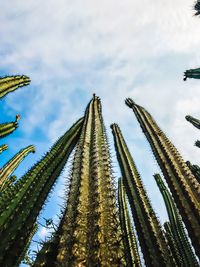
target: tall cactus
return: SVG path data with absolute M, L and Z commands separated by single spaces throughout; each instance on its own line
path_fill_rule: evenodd
M 190 161 L 186 161 L 187 166 L 189 167 L 193 174 L 196 178 L 199 183 L 200 183 L 200 167 L 197 165 L 191 164 L 191 162 Z
M 145 262 L 147 266 L 174 266 L 174 262 L 172 260 L 159 222 L 152 207 L 149 199 L 140 177 L 133 159 L 129 151 L 118 125 L 115 124 L 111 125 L 115 146 L 116 152 L 122 175 L 124 180 L 124 184 L 129 201 L 137 232 L 138 237 L 142 251 L 144 256 Z
M 181 256 L 184 266 L 191 267 L 197 267 L 199 266 L 195 256 L 190 245 L 186 232 L 185 232 L 181 217 L 176 207 L 172 197 L 167 188 L 162 180 L 161 176 L 159 174 L 155 174 L 154 177 L 164 200 L 168 214 L 171 226 L 171 230 L 174 238 L 177 244 L 177 247 Z
M 0 146 L 0 154 L 4 151 L 8 149 L 8 145 L 4 144 Z
M 80 138 L 75 154 L 73 163 L 66 208 L 64 214 L 54 238 L 48 243 L 45 246 L 39 254 L 34 266 L 60 266 L 100 266 L 105 267 L 124 266 L 124 261 L 123 257 L 124 253 L 122 244 L 117 210 L 110 165 L 110 159 L 104 126 L 101 111 L 101 106 L 100 99 L 94 95 L 86 110 L 84 122 Z
M 20 115 L 16 115 L 16 120 L 13 122 L 6 123 L 0 124 L 0 138 L 2 138 L 10 134 L 14 131 L 15 131 L 18 126 L 18 120 L 20 119 Z
M 57 141 L 46 155 L 37 163 L 13 186 L 12 190 L 7 190 L 1 195 L 0 200 L 0 266 L 13 267 L 17 263 L 22 252 L 25 248 L 31 232 L 44 203 L 56 180 L 62 171 L 71 152 L 78 140 L 82 124 L 82 120 L 80 120 L 74 125 Z M 12 197 L 10 197 L 10 192 L 12 192 Z
M 195 143 L 195 147 L 196 146 L 200 148 L 200 141 L 198 139 Z
M 198 0 L 196 0 L 196 2 L 194 6 L 194 10 L 196 11 L 195 15 L 197 16 L 200 15 L 200 1 Z
M 184 118 L 196 127 L 196 128 L 200 129 L 200 120 L 197 119 L 189 115 L 188 115 Z
M 0 99 L 2 98 L 9 93 L 14 91 L 20 87 L 22 87 L 28 85 L 30 82 L 30 78 L 24 75 L 21 76 L 19 75 L 15 76 L 9 76 L 1 78 L 0 79 Z
M 4 188 L 5 183 L 9 177 L 15 170 L 28 154 L 32 152 L 33 154 L 35 151 L 35 149 L 33 145 L 31 145 L 27 147 L 23 149 L 22 149 L 7 163 L 0 169 L 0 190 L 1 192 Z
M 119 206 L 120 222 L 122 230 L 123 239 L 127 264 L 127 267 L 142 267 L 141 263 L 137 245 L 136 238 L 136 237 L 134 233 L 129 215 L 128 207 L 127 205 L 126 196 L 123 183 L 122 178 L 120 178 L 118 184 L 118 200 Z
M 183 80 L 186 81 L 188 77 L 189 78 L 200 79 L 200 68 L 195 68 L 197 69 L 191 69 L 187 70 L 184 72 L 184 76 Z
M 142 107 L 136 104 L 131 98 L 126 100 L 126 104 L 132 109 L 135 114 L 138 121 L 146 137 L 150 144 L 155 157 L 162 171 L 167 182 L 173 197 L 176 203 L 180 213 L 184 221 L 188 231 L 197 255 L 200 255 L 200 230 L 199 226 L 200 222 L 200 188 L 198 182 L 177 150 L 161 130 L 148 112 Z

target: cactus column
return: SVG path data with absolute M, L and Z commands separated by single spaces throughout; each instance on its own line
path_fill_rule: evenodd
M 142 182 L 132 157 L 124 140 L 122 134 L 118 125 L 114 124 L 111 126 L 114 139 L 116 152 L 122 175 L 124 180 L 124 184 L 129 201 L 137 232 L 138 237 L 142 251 L 144 256 L 145 262 L 147 266 L 174 266 L 174 262 L 173 262 L 166 243 L 161 227 L 153 209 L 151 205 L 145 189 Z
M 4 151 L 8 149 L 8 145 L 4 144 L 0 146 L 0 154 Z
M 183 80 L 186 81 L 188 77 L 189 78 L 200 79 L 200 68 L 196 68 L 198 69 L 191 69 L 187 70 L 184 72 L 184 76 Z
M 176 203 L 180 213 L 184 221 L 188 231 L 197 255 L 200 256 L 200 209 L 199 205 L 200 201 L 200 188 L 198 182 L 190 170 L 185 162 L 180 155 L 177 150 L 158 126 L 151 116 L 145 109 L 138 105 L 134 103 L 133 99 L 127 99 L 126 104 L 132 109 L 136 116 L 145 135 L 151 146 L 153 152 L 162 171 L 167 182 L 173 197 Z
M 21 254 L 24 250 L 26 246 L 38 215 L 41 210 L 43 205 L 57 178 L 60 174 L 65 165 L 68 158 L 71 152 L 78 140 L 82 124 L 82 120 L 79 120 L 76 124 L 71 127 L 53 146 L 50 151 L 23 176 L 12 188 L 12 199 L 10 196 L 10 190 L 3 192 L 0 198 L 0 244 L 0 266 L 13 267 L 18 261 Z
M 14 91 L 20 87 L 22 87 L 29 84 L 30 82 L 30 78 L 24 75 L 20 76 L 20 75 L 16 76 L 9 76 L 2 78 L 0 78 L 0 98 L 2 98 L 9 93 Z
M 105 267 L 124 266 L 124 262 L 123 258 L 124 254 L 119 227 L 118 213 L 116 207 L 116 202 L 110 166 L 110 159 L 104 126 L 101 111 L 101 106 L 100 99 L 94 95 L 86 110 L 84 122 L 79 142 L 78 143 L 73 163 L 66 208 L 58 230 L 55 234 L 54 240 L 47 243 L 38 256 L 34 266 L 60 266 L 100 266 Z
M 189 115 L 188 115 L 184 118 L 191 123 L 192 125 L 193 123 L 193 126 L 199 129 L 200 129 L 200 120 L 197 119 Z
M 0 138 L 2 138 L 10 134 L 15 131 L 18 126 L 18 120 L 20 119 L 20 115 L 16 115 L 16 120 L 13 122 L 0 124 Z
M 160 175 L 155 173 L 154 177 L 161 193 L 163 197 L 165 203 L 169 218 L 171 227 L 171 230 L 175 240 L 184 265 L 190 267 L 197 267 L 199 266 L 191 247 L 183 226 L 182 220 L 179 214 L 172 197 L 166 187 Z
M 31 145 L 25 148 L 20 150 L 7 164 L 0 169 L 0 191 L 3 190 L 4 185 L 6 181 L 9 177 L 15 170 L 28 154 L 32 152 L 33 154 L 35 151 L 35 150 L 34 146 Z

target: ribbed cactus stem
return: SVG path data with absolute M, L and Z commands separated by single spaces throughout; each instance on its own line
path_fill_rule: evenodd
M 195 256 L 193 252 L 183 225 L 181 217 L 177 209 L 173 199 L 170 193 L 164 183 L 160 175 L 155 173 L 154 177 L 164 200 L 168 214 L 171 226 L 171 230 L 173 234 L 173 236 L 177 244 L 177 247 L 181 256 L 183 262 L 185 266 L 198 267 L 198 263 Z
M 86 109 L 84 122 L 79 141 L 76 150 L 73 163 L 70 181 L 66 208 L 64 214 L 54 238 L 52 245 L 47 245 L 46 256 L 41 252 L 34 266 L 100 266 L 104 267 L 124 266 L 125 264 L 123 257 L 124 253 L 122 242 L 116 203 L 115 192 L 113 188 L 113 178 L 111 174 L 110 159 L 104 126 L 101 111 L 101 106 L 100 99 L 94 95 Z
M 189 78 L 200 79 L 200 68 L 195 68 L 197 69 L 191 69 L 187 70 L 184 72 L 184 76 L 183 80 L 186 81 L 188 77 Z
M 199 149 L 200 147 L 200 141 L 198 139 L 195 143 L 195 147 L 196 145 Z
M 9 177 L 16 169 L 19 165 L 25 158 L 29 153 L 34 153 L 35 151 L 35 149 L 33 145 L 31 145 L 27 147 L 23 149 L 22 149 L 7 163 L 0 169 L 0 190 L 1 192 L 4 188 L 5 183 L 6 181 Z
M 198 0 L 196 0 L 196 2 L 194 6 L 194 10 L 196 11 L 195 15 L 197 16 L 200 15 L 200 1 Z
M 2 78 L 0 78 L 0 98 L 2 98 L 9 93 L 14 91 L 19 88 L 27 85 L 30 84 L 30 78 L 24 75 L 21 76 L 19 75 L 15 76 L 9 76 Z
M 122 180 L 122 178 L 120 178 L 118 184 L 118 200 L 119 206 L 120 222 L 122 230 L 122 233 L 125 251 L 126 259 L 127 263 L 127 267 L 142 267 L 141 263 L 137 245 L 135 233 L 134 233 L 130 217 L 129 218 L 129 213 L 127 204 L 125 191 L 124 186 Z
M 163 173 L 181 215 L 184 221 L 188 231 L 197 255 L 200 255 L 200 230 L 199 226 L 200 222 L 200 189 L 199 184 L 197 180 L 175 147 L 161 130 L 148 112 L 142 107 L 136 104 L 130 98 L 126 100 L 126 104 L 133 110 L 140 125 L 151 146 L 154 155 Z
M 20 119 L 20 115 L 16 115 L 16 120 L 13 122 L 6 123 L 0 124 L 0 138 L 2 138 L 10 134 L 15 131 L 18 126 L 18 120 Z
M 115 146 L 116 152 L 122 175 L 124 180 L 124 184 L 129 201 L 130 206 L 132 211 L 132 215 L 134 220 L 139 242 L 144 256 L 145 262 L 147 266 L 173 266 L 173 262 L 169 252 L 160 224 L 151 205 L 150 201 L 148 197 L 133 159 L 129 151 L 121 132 L 120 128 L 115 124 L 111 125 Z
M 8 145 L 4 144 L 0 146 L 0 154 L 4 151 L 8 149 Z
M 15 184 L 12 189 L 13 194 L 11 199 L 10 196 L 10 190 L 5 190 L 0 199 L 0 209 L 1 213 L 0 220 L 0 266 L 13 267 L 17 263 L 22 252 L 26 246 L 30 233 L 32 230 L 40 211 L 46 200 L 48 195 L 65 165 L 70 154 L 77 142 L 79 137 L 82 124 L 82 120 L 80 120 L 75 124 L 57 141 L 46 155 L 37 163 L 20 179 Z
M 184 118 L 191 123 L 192 125 L 193 123 L 193 126 L 199 129 L 200 129 L 200 120 L 197 119 L 189 115 L 188 115 Z
M 196 178 L 199 183 L 200 183 L 200 167 L 197 165 L 191 164 L 191 162 L 190 161 L 186 161 L 187 166 L 189 167 L 193 174 Z
M 18 176 L 15 175 L 11 176 L 6 180 L 2 190 L 1 191 L 7 190 L 7 189 L 11 188 L 11 185 L 12 187 L 14 183 L 17 179 L 17 177 Z

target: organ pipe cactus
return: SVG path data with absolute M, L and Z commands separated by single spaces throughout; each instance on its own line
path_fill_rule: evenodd
M 197 69 L 191 69 L 187 70 L 184 72 L 184 76 L 183 80 L 186 81 L 188 77 L 189 78 L 200 79 L 200 68 L 195 68 Z
M 16 120 L 13 122 L 6 123 L 0 124 L 0 138 L 2 138 L 10 134 L 14 131 L 15 131 L 18 126 L 18 122 L 20 118 L 20 115 L 16 115 Z
M 0 169 L 0 191 L 2 191 L 6 182 L 9 177 L 15 170 L 28 154 L 32 152 L 33 154 L 35 151 L 35 149 L 33 145 L 31 145 L 27 147 L 23 149 L 22 149 L 7 163 Z
M 191 267 L 197 267 L 199 266 L 195 256 L 190 245 L 186 232 L 185 232 L 181 217 L 176 207 L 172 197 L 167 188 L 162 180 L 161 176 L 159 174 L 155 174 L 154 177 L 161 193 L 163 197 L 168 214 L 170 222 L 171 227 L 171 231 L 173 235 L 175 241 L 177 245 L 178 250 L 183 262 L 184 266 Z
M 190 161 L 186 161 L 186 163 L 192 172 L 194 176 L 195 176 L 199 183 L 200 183 L 200 167 L 197 165 L 191 164 L 191 162 Z
M 9 76 L 1 78 L 0 79 L 0 98 L 2 98 L 9 93 L 14 91 L 20 87 L 22 87 L 29 84 L 30 82 L 30 78 L 24 75 L 21 76 L 19 75 L 15 76 Z
M 116 124 L 112 124 L 111 126 L 114 139 L 115 147 L 116 152 L 121 171 L 124 181 L 123 183 L 128 197 L 138 237 L 143 254 L 145 262 L 147 266 L 174 266 L 174 262 L 168 250 L 167 244 L 165 239 L 159 222 L 152 207 L 149 199 L 140 177 L 133 159 L 130 153 L 122 135 L 120 128 Z
M 53 239 L 47 243 L 39 254 L 34 266 L 60 266 L 99 266 L 106 267 L 123 266 L 125 265 L 123 244 L 121 240 L 122 238 L 119 226 L 119 222 L 115 196 L 115 192 L 113 188 L 113 178 L 111 174 L 110 158 L 102 116 L 100 99 L 94 95 L 86 109 L 84 122 L 79 142 L 75 153 L 70 181 L 66 208 L 62 219 Z
M 200 15 L 200 1 L 198 0 L 197 0 L 194 6 L 194 10 L 196 11 L 195 15 L 198 16 L 196 15 Z
M 78 140 L 82 124 L 82 120 L 80 120 L 70 128 L 52 147 L 49 152 L 25 174 L 22 178 L 18 180 L 12 188 L 3 192 L 0 198 L 0 266 L 13 267 L 18 261 L 22 252 L 25 248 L 30 235 L 40 211 L 41 211 L 43 205 L 57 178 L 63 169 L 70 154 Z M 12 191 L 12 198 L 9 196 Z
M 124 186 L 122 180 L 122 178 L 120 178 L 118 184 L 118 200 L 119 206 L 120 222 L 122 230 L 123 239 L 127 264 L 127 267 L 142 267 L 141 263 L 138 250 L 135 234 L 134 234 L 130 218 L 127 204 L 125 191 Z
M 187 118 L 185 119 L 194 125 L 192 126 L 194 126 L 199 129 L 200 129 L 200 120 L 197 119 L 189 115 L 188 115 L 184 118 Z
M 0 146 L 0 154 L 4 151 L 8 149 L 8 145 L 4 144 Z
M 200 141 L 198 139 L 195 143 L 195 147 L 196 146 L 200 148 Z
M 126 104 L 132 109 L 135 114 L 138 121 L 146 137 L 150 144 L 155 157 L 163 173 L 181 215 L 184 221 L 188 231 L 197 255 L 200 256 L 200 230 L 199 226 L 200 220 L 200 189 L 199 184 L 197 180 L 175 147 L 161 130 L 148 112 L 142 107 L 136 104 L 131 98 L 126 100 Z

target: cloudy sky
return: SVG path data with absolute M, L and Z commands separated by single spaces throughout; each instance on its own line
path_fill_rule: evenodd
M 186 69 L 200 67 L 200 51 L 199 18 L 193 16 L 193 1 L 187 0 L 154 0 L 150 2 L 146 0 L 125 0 L 121 1 L 111 0 L 81 0 L 54 0 L 42 1 L 8 0 L 1 3 L 0 14 L 0 76 L 20 74 L 28 75 L 31 79 L 31 85 L 9 95 L 1 101 L 0 114 L 1 122 L 13 120 L 16 114 L 22 114 L 19 128 L 13 135 L 4 139 L 1 143 L 7 142 L 9 148 L 0 159 L 1 166 L 20 149 L 34 143 L 37 152 L 33 155 L 29 155 L 16 172 L 19 177 L 37 160 L 46 152 L 56 139 L 68 129 L 75 120 L 82 116 L 88 102 L 94 91 L 102 100 L 104 120 L 107 128 L 112 150 L 114 169 L 117 177 L 120 175 L 116 161 L 109 125 L 114 122 L 119 124 L 137 165 L 154 207 L 161 221 L 165 221 L 167 217 L 159 192 L 152 177 L 154 173 L 159 171 L 149 146 L 132 112 L 124 105 L 124 98 L 131 97 L 137 103 L 145 107 L 153 116 L 160 126 L 182 154 L 185 160 L 189 159 L 194 163 L 199 163 L 199 156 L 200 150 L 192 145 L 199 137 L 199 131 L 186 121 L 184 117 L 189 114 L 195 117 L 200 117 L 200 109 L 198 100 L 200 96 L 200 82 L 196 80 L 189 80 L 183 83 L 183 73 Z M 45 211 L 44 216 L 51 217 L 59 210 L 60 196 L 63 192 L 63 185 L 66 179 L 66 170 L 61 176 L 52 196 L 52 200 Z M 42 227 L 37 234 L 37 238 L 44 238 L 46 231 Z

